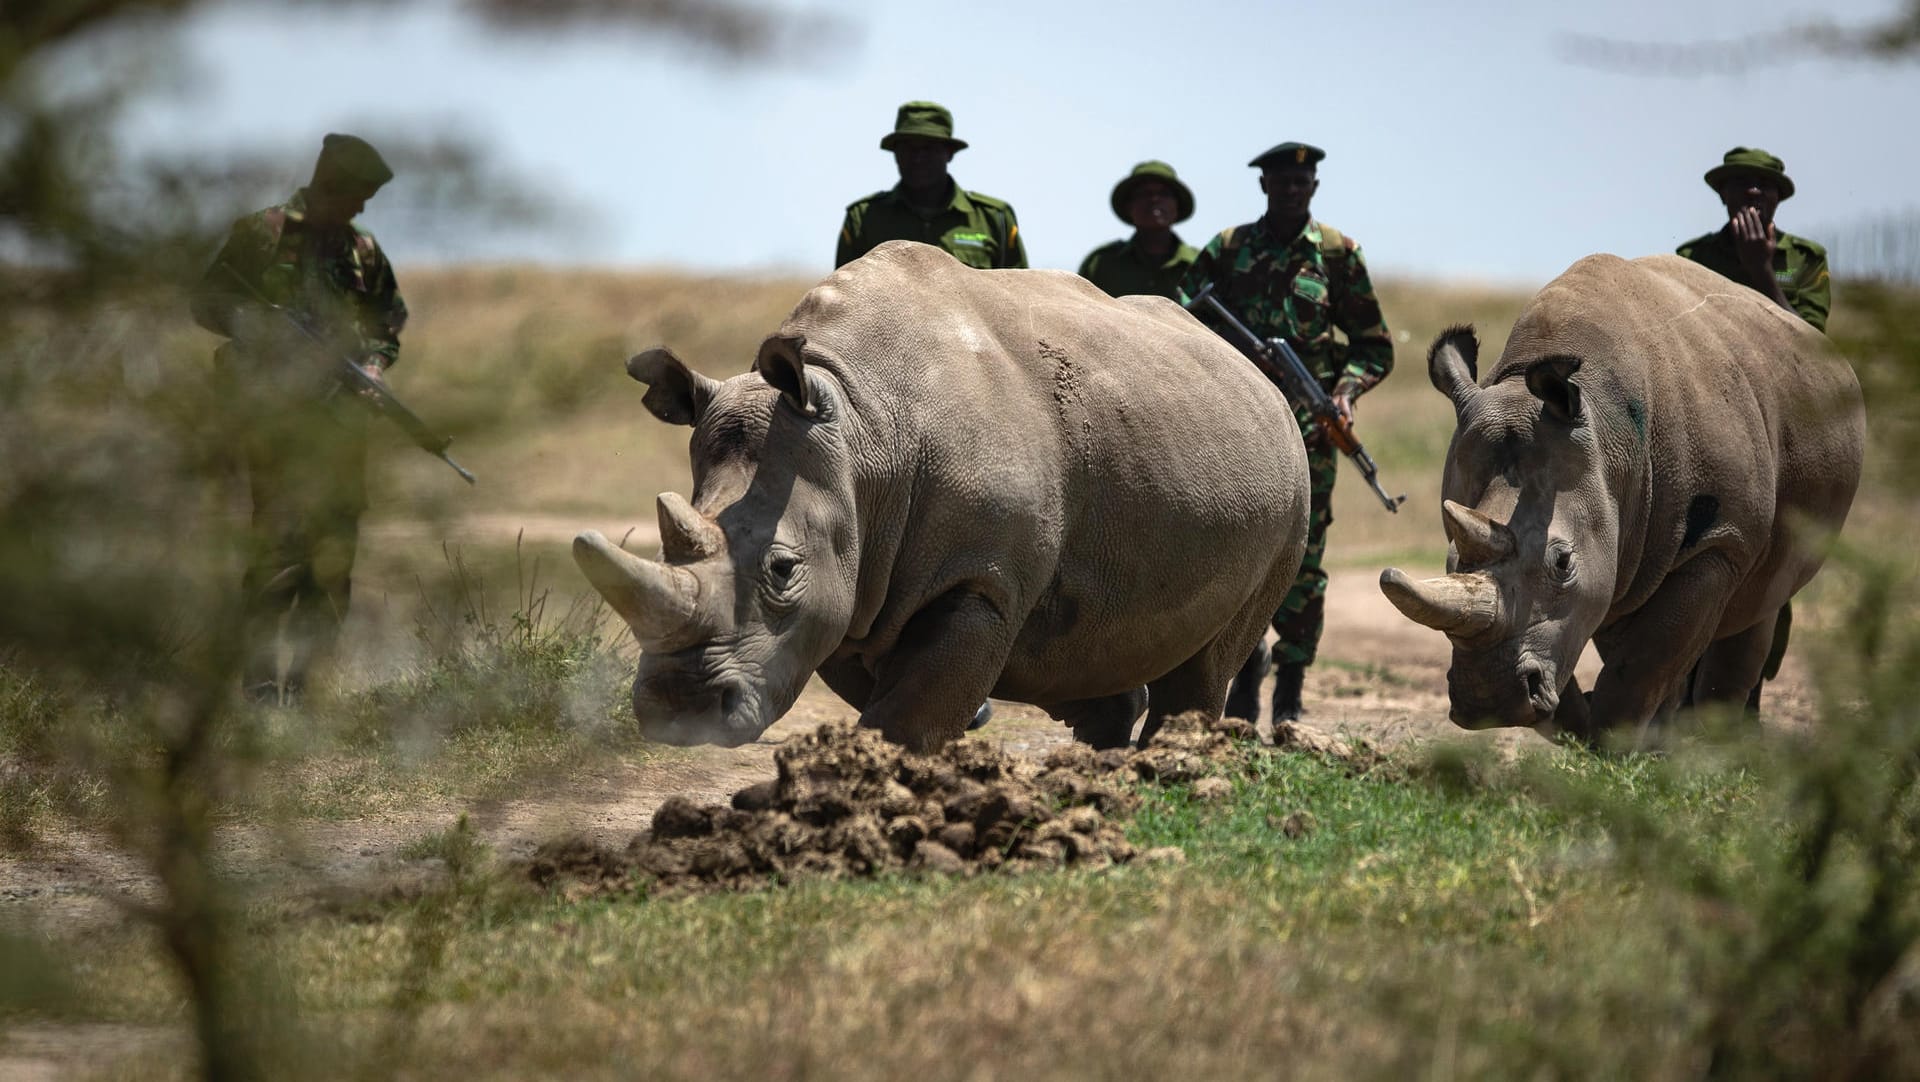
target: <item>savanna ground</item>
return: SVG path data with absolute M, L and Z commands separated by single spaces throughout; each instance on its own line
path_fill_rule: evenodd
M 234 799 L 217 811 L 219 863 L 238 930 L 233 964 L 260 1057 L 287 1077 L 1100 1077 L 1176 1072 L 1198 1077 L 1684 1077 L 1771 1060 L 1802 1065 L 1816 1039 L 1779 1016 L 1833 998 L 1815 976 L 1776 973 L 1770 915 L 1801 912 L 1774 895 L 1796 837 L 1769 769 L 1823 740 L 1820 665 L 1855 618 L 1864 574 L 1834 565 L 1796 603 L 1796 649 L 1766 699 L 1765 728 L 1663 757 L 1616 757 L 1552 745 L 1529 732 L 1458 735 L 1445 721 L 1446 640 L 1399 617 L 1374 586 L 1383 565 L 1437 574 L 1445 556 L 1435 491 L 1453 415 L 1424 377 L 1424 346 L 1447 323 L 1473 321 L 1495 357 L 1523 293 L 1388 280 L 1379 289 L 1398 342 L 1398 373 L 1361 404 L 1362 435 L 1405 509 L 1391 517 L 1346 467 L 1336 495 L 1328 631 L 1305 693 L 1312 750 L 1268 751 L 1220 767 L 1230 791 L 1150 786 L 1129 832 L 1140 847 L 1179 846 L 1185 863 L 960 879 L 896 876 L 689 898 L 533 890 L 513 863 L 562 833 L 620 846 L 673 794 L 715 801 L 769 776 L 781 741 L 852 712 L 816 683 L 759 743 L 735 750 L 650 748 L 629 734 L 622 680 L 632 647 L 587 594 L 566 545 L 584 527 L 650 546 L 655 492 L 689 489 L 684 433 L 648 418 L 620 362 L 656 342 L 717 377 L 737 373 L 808 282 L 482 269 L 409 272 L 403 284 L 416 315 L 394 385 L 418 410 L 460 432 L 452 453 L 482 478 L 471 490 L 435 461 L 391 439 L 379 449 L 340 687 L 300 709 L 249 714 Z M 52 691 L 13 677 L 0 707 L 0 947 L 18 956 L 0 983 L 0 1078 L 179 1077 L 196 1071 L 189 1004 L 156 936 L 134 913 L 155 897 L 153 876 L 117 830 L 114 779 L 25 754 L 20 736 Z M 1896 548 L 1896 571 L 1912 577 L 1911 504 L 1887 455 L 1874 455 L 1847 537 Z M 1004 702 L 981 739 L 1035 757 L 1068 737 L 1038 710 Z M 1920 960 L 1907 951 L 1901 983 L 1848 1015 L 1869 1036 L 1910 1017 Z M 1828 1074 L 1916 1061 L 1831 1052 Z M 1850 944 L 1816 920 L 1794 942 Z M 183 357 L 208 344 L 176 327 Z

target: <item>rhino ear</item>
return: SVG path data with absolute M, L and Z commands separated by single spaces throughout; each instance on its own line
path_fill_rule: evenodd
M 1436 338 L 1429 351 L 1428 360 L 1429 376 L 1434 386 L 1451 400 L 1458 412 L 1477 391 L 1477 357 L 1479 344 L 1472 325 L 1457 324 L 1447 328 Z
M 1526 370 L 1525 377 L 1526 386 L 1531 394 L 1542 401 L 1545 413 L 1564 424 L 1575 425 L 1583 423 L 1584 417 L 1580 388 L 1571 378 L 1580 369 L 1582 362 L 1578 357 L 1551 357 L 1535 363 Z
M 813 390 L 807 375 L 803 352 L 806 341 L 804 336 L 774 334 L 763 341 L 755 362 L 755 369 L 766 382 L 780 392 L 793 407 L 803 414 L 812 414 L 814 410 Z
M 643 398 L 643 405 L 657 418 L 669 424 L 696 426 L 720 386 L 718 382 L 690 369 L 665 347 L 657 347 L 631 357 L 625 366 L 629 375 L 649 388 Z

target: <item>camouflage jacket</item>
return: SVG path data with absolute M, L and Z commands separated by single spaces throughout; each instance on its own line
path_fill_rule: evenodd
M 1206 245 L 1185 277 L 1180 301 L 1185 304 L 1209 282 L 1214 283 L 1217 297 L 1258 335 L 1287 339 L 1329 392 L 1345 380 L 1357 396 L 1390 374 L 1393 364 L 1392 343 L 1357 243 L 1312 218 L 1300 232 L 1288 238 L 1275 237 L 1264 215 L 1259 221 L 1222 232 Z M 1334 338 L 1336 328 L 1345 335 L 1344 343 Z
M 1026 268 L 1028 264 L 1014 210 L 1008 202 L 961 189 L 950 181 L 954 193 L 948 206 L 931 215 L 923 215 L 911 207 L 898 186 L 855 201 L 847 207 L 836 250 L 835 267 L 842 266 L 884 242 L 899 239 L 919 241 L 942 248 L 966 265 L 982 269 Z
M 192 310 L 197 323 L 253 354 L 277 352 L 276 343 L 291 341 L 277 317 L 260 312 L 259 297 L 286 310 L 324 342 L 328 349 L 347 357 L 388 367 L 398 361 L 399 335 L 409 316 L 390 264 L 371 234 L 355 225 L 311 227 L 306 218 L 306 193 L 303 188 L 285 203 L 239 219 L 193 295 Z
M 1830 281 L 1826 250 L 1816 242 L 1777 230 L 1772 265 L 1773 274 L 1787 302 L 1801 318 L 1818 330 L 1825 332 L 1830 308 Z M 1703 265 L 1736 282 L 1750 285 L 1728 226 L 1685 242 L 1675 250 L 1678 255 Z
M 1114 241 L 1094 250 L 1083 260 L 1078 273 L 1112 296 L 1147 294 L 1178 300 L 1179 286 L 1199 253 L 1196 249 L 1180 240 L 1176 233 L 1174 252 L 1164 260 L 1153 258 L 1140 249 L 1135 238 Z

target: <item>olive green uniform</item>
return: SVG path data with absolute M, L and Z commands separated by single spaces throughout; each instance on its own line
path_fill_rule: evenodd
M 193 312 L 200 325 L 231 340 L 216 352 L 218 374 L 247 423 L 244 447 L 253 507 L 248 562 L 243 582 L 247 649 L 242 685 L 259 698 L 277 684 L 279 623 L 285 618 L 292 655 L 284 685 L 291 696 L 299 694 L 308 669 L 333 646 L 348 606 L 359 516 L 364 509 L 367 412 L 338 381 L 333 370 L 341 356 L 385 368 L 396 362 L 407 313 L 391 266 L 371 234 L 352 225 L 316 226 L 307 221 L 305 189 L 286 203 L 238 220 L 193 297 Z M 280 314 L 262 308 L 261 299 L 282 309 L 321 340 L 317 345 Z
M 1078 273 L 1112 296 L 1137 295 L 1157 295 L 1178 301 L 1180 285 L 1199 254 L 1198 250 L 1182 241 L 1176 234 L 1174 252 L 1164 259 L 1150 256 L 1140 247 L 1137 237 L 1117 240 L 1094 250 L 1083 260 Z
M 1780 230 L 1776 234 L 1772 265 L 1773 276 L 1789 304 L 1800 317 L 1816 329 L 1825 332 L 1831 304 L 1831 285 L 1826 251 L 1820 244 Z M 1675 250 L 1678 255 L 1705 266 L 1738 283 L 1750 285 L 1729 226 L 1685 242 Z
M 952 197 L 946 206 L 930 214 L 922 214 L 908 203 L 900 186 L 873 194 L 848 205 L 840 232 L 835 259 L 835 267 L 844 265 L 889 240 L 912 240 L 940 247 L 966 265 L 981 269 L 1027 268 L 1028 264 L 1013 207 L 1003 200 L 961 189 L 951 181 Z
M 1199 253 L 1182 286 L 1183 303 L 1212 282 L 1216 296 L 1258 336 L 1286 338 L 1328 392 L 1345 390 L 1357 397 L 1386 377 L 1394 366 L 1392 344 L 1359 247 L 1352 239 L 1312 218 L 1297 234 L 1279 236 L 1264 216 L 1259 221 L 1222 232 Z M 1338 456 L 1304 408 L 1295 407 L 1306 445 L 1310 470 L 1310 518 L 1306 553 L 1296 581 L 1272 621 L 1279 638 L 1273 656 L 1278 663 L 1306 666 L 1313 662 L 1323 627 L 1327 578 L 1323 561 Z

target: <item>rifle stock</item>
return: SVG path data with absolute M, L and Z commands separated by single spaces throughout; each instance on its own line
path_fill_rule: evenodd
M 384 382 L 369 375 L 361 365 L 337 352 L 292 312 L 267 300 L 229 264 L 221 262 L 220 267 L 259 305 L 278 314 L 319 350 L 335 362 L 337 377 L 350 389 L 363 395 L 377 412 L 395 422 L 415 445 L 441 459 L 469 484 L 477 484 L 477 477 L 452 459 L 446 452 L 452 441 L 450 437 L 438 434 L 394 395 Z
M 1227 329 L 1223 335 L 1283 391 L 1290 402 L 1306 409 L 1334 447 L 1349 458 L 1388 511 L 1395 514 L 1407 496 L 1390 497 L 1378 481 L 1378 468 L 1348 421 L 1285 339 L 1261 339 L 1213 294 L 1213 283 L 1208 283 L 1186 306 L 1190 311 L 1203 306 L 1217 316 Z

